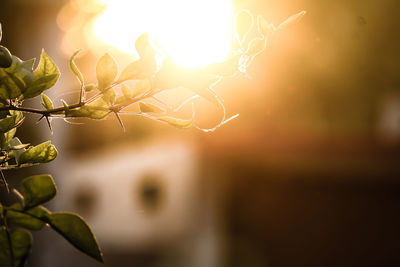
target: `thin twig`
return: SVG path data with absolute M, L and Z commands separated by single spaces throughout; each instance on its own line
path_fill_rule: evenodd
M 135 103 L 136 103 L 141 100 L 152 97 L 158 92 L 150 91 L 146 94 L 142 95 L 142 96 L 130 99 L 123 103 L 110 107 L 110 111 L 111 110 L 114 112 L 119 112 L 123 109 Z
M 8 193 L 10 193 L 10 190 L 8 184 L 4 175 L 2 171 L 3 170 L 0 170 L 1 178 L 6 188 Z
M 83 103 L 84 101 L 83 102 L 84 92 L 84 86 L 85 85 L 81 84 L 80 93 L 79 99 L 79 103 Z
M 6 231 L 7 239 L 10 251 L 10 256 L 11 256 L 10 258 L 11 266 L 14 266 L 14 260 L 15 260 L 14 256 L 14 252 L 12 244 L 11 235 L 7 222 L 6 218 L 4 221 L 4 225 L 6 229 Z M 6 210 L 5 212 L 7 212 Z
M 21 168 L 34 166 L 40 164 L 38 163 L 26 163 L 24 164 L 12 165 L 4 166 L 0 166 L 0 171 L 6 170 L 19 169 Z
M 60 107 L 52 109 L 46 110 L 42 110 L 31 108 L 22 107 L 10 106 L 2 106 L 4 107 L 0 107 L 0 111 L 7 111 L 12 110 L 30 113 L 39 114 L 46 116 L 51 116 L 56 115 L 58 115 L 53 113 L 56 113 L 61 112 L 65 110 L 65 107 Z M 79 103 L 68 106 L 70 108 L 68 109 L 73 109 L 81 107 L 85 105 L 87 103 L 85 102 L 83 103 Z
M 126 131 L 125 127 L 122 120 L 117 112 L 114 112 L 115 116 L 116 116 L 118 121 L 124 132 Z
M 46 118 L 46 121 L 50 130 L 50 131 L 53 136 L 53 131 L 52 126 L 50 120 L 48 116 L 44 117 Z

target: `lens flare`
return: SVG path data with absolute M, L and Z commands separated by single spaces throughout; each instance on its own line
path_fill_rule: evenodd
M 168 54 L 174 60 L 180 64 L 191 67 L 202 66 L 224 60 L 229 52 L 232 32 L 232 2 L 228 0 L 204 0 L 200 1 L 190 0 L 152 0 L 140 1 L 118 0 L 100 0 L 106 6 L 104 12 L 95 19 L 92 28 L 95 37 L 108 44 L 128 53 L 135 53 L 134 43 L 137 37 L 148 31 L 154 38 L 158 46 Z

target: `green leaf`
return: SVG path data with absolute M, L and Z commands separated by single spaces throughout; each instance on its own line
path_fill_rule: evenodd
M 21 192 L 24 198 L 24 205 L 25 209 L 37 206 L 44 203 L 49 201 L 56 195 L 57 191 L 53 178 L 49 175 L 37 175 L 35 176 L 31 176 L 23 180 L 21 186 Z
M 25 61 L 21 61 L 21 68 L 22 68 L 28 71 L 29 74 L 32 70 L 33 71 L 34 64 L 36 60 L 36 58 L 33 58 Z
M 131 98 L 129 98 L 125 96 L 120 96 L 116 98 L 115 103 L 116 104 L 118 105 L 124 103 L 124 102 L 129 100 Z
M 84 88 L 86 92 L 89 92 L 95 89 L 96 89 L 96 85 L 94 84 L 86 84 Z
M 68 117 L 84 117 L 94 119 L 102 119 L 106 117 L 110 112 L 108 103 L 102 98 L 99 98 L 91 103 L 83 106 L 83 107 L 77 109 L 73 109 L 68 112 Z
M 60 75 L 60 73 L 57 66 L 56 65 L 43 49 L 42 50 L 40 60 L 38 65 L 34 72 L 35 79 L 50 75 L 56 75 L 56 77 L 53 84 L 54 85 Z
M 127 99 L 128 97 L 128 99 L 133 97 L 133 93 L 131 89 L 127 86 L 124 84 L 121 86 L 121 90 L 123 94 Z
M 21 267 L 25 265 L 26 260 L 29 255 L 31 251 L 32 243 L 32 237 L 30 233 L 24 230 L 20 229 L 16 229 L 9 231 L 9 235 L 3 225 L 0 229 L 0 261 L 1 267 Z M 10 248 L 10 243 L 11 245 L 12 248 Z
M 16 127 L 16 124 L 17 116 L 8 116 L 5 118 L 0 120 L 0 132 L 3 133 L 7 132 L 12 129 Z
M 21 150 L 26 148 L 31 144 L 18 144 L 20 145 L 11 146 L 10 149 L 13 150 Z
M 184 129 L 188 129 L 192 127 L 193 127 L 194 122 L 193 119 L 185 120 L 187 119 L 180 119 L 172 117 L 164 116 L 166 117 L 159 117 L 158 120 L 161 121 L 165 122 L 177 128 Z
M 118 83 L 120 83 L 127 80 L 138 80 L 143 79 L 150 78 L 156 73 L 157 69 L 157 62 L 155 58 L 155 56 L 147 56 L 149 57 L 142 58 L 127 65 L 123 71 L 122 72 L 118 80 Z
M 50 110 L 54 108 L 53 104 L 51 100 L 48 96 L 43 93 L 41 94 L 42 100 L 42 104 L 46 110 Z
M 40 95 L 44 91 L 54 86 L 60 76 L 60 73 L 57 66 L 47 54 L 43 49 L 42 51 L 40 60 L 38 65 L 34 72 L 34 80 L 32 84 L 27 88 L 23 95 L 25 99 L 34 97 Z
M 34 60 L 24 61 L 20 60 L 18 57 L 12 56 L 12 63 L 10 67 L 6 68 L 0 68 L 0 99 L 13 99 L 19 97 L 27 88 L 34 80 L 34 76 L 32 68 Z
M 12 62 L 12 56 L 9 50 L 5 47 L 0 45 L 0 68 L 7 68 L 11 66 Z
M 10 140 L 8 145 L 9 145 L 14 155 L 16 161 L 19 163 L 19 157 L 20 157 L 22 153 L 26 151 L 25 147 L 21 147 L 20 149 L 20 146 L 26 146 L 18 139 L 20 138 L 15 137 L 14 138 Z
M 10 110 L 9 112 L 11 116 L 17 116 L 17 120 L 16 118 L 17 123 L 23 119 L 24 117 L 22 112 L 20 111 L 14 110 Z
M 74 246 L 86 254 L 92 257 L 101 262 L 103 262 L 103 257 L 98 244 L 95 237 L 90 228 L 84 220 L 83 218 L 78 215 L 71 213 L 52 213 L 47 216 L 48 222 L 52 228 L 60 234 Z
M 112 57 L 107 53 L 101 57 L 97 63 L 96 68 L 96 75 L 98 83 L 98 86 L 99 90 L 103 90 L 109 86 L 115 79 L 118 73 L 118 67 L 116 62 L 114 58 Z
M 33 208 L 27 210 L 23 210 L 21 203 L 16 203 L 10 206 L 6 214 L 7 224 L 15 224 L 30 230 L 40 230 L 44 227 L 46 223 L 40 218 L 45 218 L 49 214 L 48 210 L 41 206 L 37 206 Z
M 165 112 L 165 110 L 157 106 L 152 104 L 139 102 L 139 105 L 141 112 L 146 113 L 161 113 Z
M 5 227 L 4 226 L 0 226 L 0 262 L 2 267 L 13 267 L 14 264 L 11 255 L 10 243 L 12 241 L 10 240 Z
M 135 61 L 126 66 L 124 70 L 122 71 L 120 76 L 118 80 L 118 82 L 122 82 L 128 80 L 135 80 L 144 78 L 144 72 L 143 68 L 144 68 L 142 60 L 139 60 Z
M 57 157 L 57 152 L 56 148 L 52 145 L 50 141 L 48 141 L 33 147 L 31 147 L 21 154 L 19 161 L 20 164 L 29 163 L 45 163 L 49 162 L 53 160 Z
M 27 88 L 23 95 L 23 99 L 27 99 L 35 97 L 39 95 L 46 90 L 49 89 L 54 86 L 59 76 L 60 75 L 54 74 L 49 74 L 51 75 L 46 75 L 38 78 L 33 81 L 31 85 Z
M 107 104 L 109 105 L 113 105 L 115 101 L 116 97 L 116 94 L 113 88 L 111 88 L 109 89 L 104 92 L 102 97 Z
M 31 251 L 32 243 L 32 237 L 30 233 L 25 230 L 19 229 L 14 229 L 12 230 L 11 231 L 11 240 L 14 257 L 14 266 L 16 267 L 20 267 L 24 266 L 27 259 Z
M 22 112 L 18 111 L 11 111 L 13 110 L 9 111 L 9 112 L 13 118 L 7 120 L 3 122 L 2 121 L 4 129 L 4 128 L 8 128 L 8 126 L 12 126 L 13 124 L 16 126 L 4 133 L 0 133 L 0 144 L 2 149 L 8 149 L 8 145 L 14 136 L 16 132 L 16 127 L 18 127 L 22 122 L 23 117 Z M 8 120 L 12 120 L 10 121 L 6 121 Z M 14 123 L 13 121 L 14 119 L 15 121 Z
M 8 224 L 15 224 L 30 230 L 36 230 L 34 231 L 40 230 L 45 226 L 44 222 L 33 217 L 22 212 L 18 212 L 10 210 L 7 213 L 6 217 Z
M 152 88 L 150 80 L 146 79 L 142 80 L 139 80 L 136 84 L 131 97 L 133 98 L 140 95 L 144 94 L 150 91 Z
M 81 50 L 76 50 L 72 56 L 71 55 L 70 62 L 70 67 L 72 71 L 78 79 L 82 86 L 84 83 L 84 79 L 82 74 L 76 65 L 74 59 L 76 56 Z
M 3 134 L 0 134 L 0 136 L 1 148 L 3 149 L 7 148 L 7 147 L 9 143 L 12 139 L 14 136 L 16 132 L 16 128 L 14 128 L 9 131 Z
M 0 133 L 5 133 L 16 127 L 20 126 L 22 124 L 23 116 L 21 112 L 17 111 L 10 111 L 11 116 L 7 116 L 6 118 L 0 120 Z
M 42 220 L 43 220 L 43 218 L 47 216 L 50 212 L 49 210 L 48 210 L 44 207 L 40 205 L 35 207 L 24 211 L 25 213 L 33 216 Z

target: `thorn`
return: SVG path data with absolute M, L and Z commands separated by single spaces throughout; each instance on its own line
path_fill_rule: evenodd
M 47 123 L 51 133 L 51 135 L 53 135 L 53 131 L 50 119 L 48 116 L 45 116 Z
M 36 124 L 38 124 L 45 116 L 46 115 L 42 115 L 37 121 Z
M 125 127 L 118 113 L 116 112 L 113 113 L 116 115 L 116 116 L 120 125 L 125 133 L 126 130 Z
M 1 176 L 1 178 L 6 187 L 8 193 L 10 193 L 9 187 L 4 175 L 2 171 L 3 170 L 0 170 Z

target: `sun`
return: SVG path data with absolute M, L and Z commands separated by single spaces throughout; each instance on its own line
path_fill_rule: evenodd
M 194 67 L 202 66 L 221 61 L 225 59 L 229 53 L 232 33 L 232 2 L 228 0 L 150 0 L 143 1 L 129 0 L 100 0 L 106 7 L 103 13 L 94 20 L 92 31 L 96 38 L 125 52 L 135 53 L 134 42 L 143 32 L 149 32 L 156 41 L 157 45 L 177 63 L 185 66 Z

